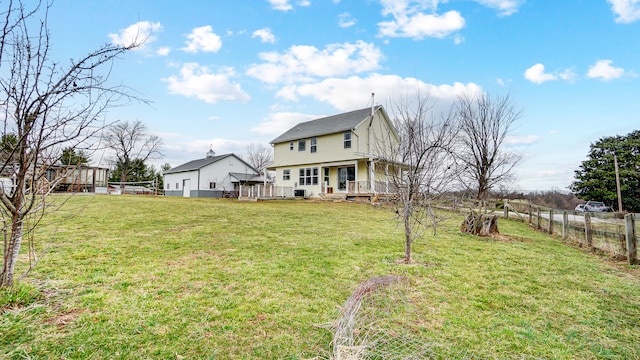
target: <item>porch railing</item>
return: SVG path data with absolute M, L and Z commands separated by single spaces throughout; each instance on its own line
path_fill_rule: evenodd
M 239 188 L 238 195 L 241 199 L 243 197 L 254 198 L 290 198 L 294 196 L 293 187 L 289 187 L 277 186 L 273 184 L 257 184 L 255 185 L 240 185 Z
M 387 182 L 383 182 L 377 181 L 373 183 L 373 190 L 370 181 L 347 181 L 346 187 L 349 194 L 368 194 L 372 193 L 387 194 L 392 194 L 396 192 L 394 184 Z

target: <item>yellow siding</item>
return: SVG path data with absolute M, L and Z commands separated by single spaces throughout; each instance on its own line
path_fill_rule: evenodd
M 298 150 L 298 140 L 294 140 L 292 150 L 289 142 L 274 144 L 274 163 L 270 166 L 276 170 L 276 182 L 279 186 L 292 187 L 298 189 L 305 189 L 308 195 L 313 197 L 324 191 L 322 184 L 324 180 L 324 168 L 330 168 L 329 181 L 329 187 L 332 187 L 334 192 L 338 192 L 338 167 L 357 166 L 356 181 L 370 181 L 370 174 L 368 166 L 368 159 L 390 154 L 390 147 L 398 143 L 394 131 L 390 129 L 390 123 L 378 111 L 372 122 L 370 116 L 355 128 L 351 136 L 351 148 L 344 149 L 344 132 L 316 137 L 317 152 L 311 153 L 311 138 L 304 139 L 306 144 L 304 152 Z M 301 185 L 299 179 L 299 168 L 318 168 L 318 185 Z M 374 180 L 383 182 L 385 179 L 384 168 L 378 165 L 374 174 Z M 284 170 L 289 170 L 290 176 L 288 180 L 283 179 Z

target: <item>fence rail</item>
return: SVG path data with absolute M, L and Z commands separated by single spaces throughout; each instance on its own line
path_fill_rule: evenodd
M 638 233 L 640 214 L 627 214 L 623 217 L 618 213 L 604 213 L 582 212 L 554 209 L 538 206 L 528 203 L 507 200 L 489 203 L 488 202 L 455 199 L 446 205 L 455 209 L 474 209 L 486 212 L 501 211 L 504 218 L 511 218 L 523 221 L 538 229 L 563 238 L 577 241 L 579 245 L 595 250 L 601 251 L 619 259 L 627 259 L 630 265 L 639 264 L 637 250 L 639 244 Z
M 504 201 L 504 217 L 513 217 L 511 213 L 525 213 L 529 224 L 534 224 L 537 229 L 542 230 L 554 235 L 560 236 L 564 239 L 576 240 L 580 245 L 609 254 L 617 258 L 626 258 L 631 265 L 638 263 L 637 252 L 638 241 L 636 227 L 636 221 L 640 214 L 626 214 L 623 219 L 618 213 L 602 213 L 580 212 L 545 208 L 529 204 Z

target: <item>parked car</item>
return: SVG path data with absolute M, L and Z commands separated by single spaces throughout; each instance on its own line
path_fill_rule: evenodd
M 576 206 L 574 210 L 576 211 L 583 212 L 585 211 L 585 207 L 584 209 L 585 204 L 580 204 Z
M 584 206 L 584 211 L 595 212 L 605 212 L 609 211 L 609 207 L 602 202 L 596 201 L 588 201 Z

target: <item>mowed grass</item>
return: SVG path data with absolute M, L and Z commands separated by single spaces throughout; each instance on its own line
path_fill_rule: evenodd
M 498 359 L 640 359 L 640 269 L 598 257 L 527 228 L 526 224 L 500 219 L 501 240 L 482 239 L 458 233 L 462 217 L 453 214 L 436 236 L 428 235 L 413 245 L 415 265 L 396 264 L 403 253 L 403 236 L 390 211 L 364 204 L 293 201 L 246 203 L 229 200 L 118 196 L 72 196 L 62 210 L 48 216 L 36 234 L 40 249 L 47 247 L 47 252 L 33 272 L 13 289 L 0 291 L 0 359 L 301 359 L 330 354 L 331 322 L 337 319 L 340 307 L 360 283 L 377 275 L 402 275 L 410 278 L 411 298 L 419 319 L 412 323 L 421 340 L 460 357 Z

